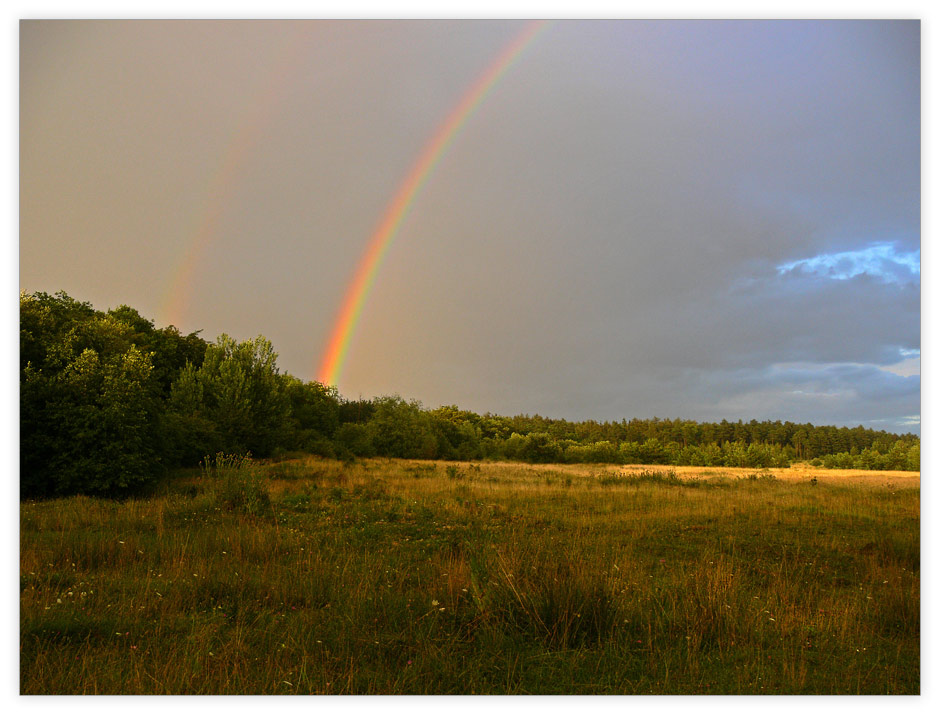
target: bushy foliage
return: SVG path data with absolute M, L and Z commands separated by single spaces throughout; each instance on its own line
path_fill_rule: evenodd
M 20 295 L 21 493 L 33 497 L 76 494 L 123 495 L 154 480 L 164 468 L 199 464 L 207 454 L 254 454 L 262 458 L 295 450 L 348 459 L 373 456 L 453 460 L 504 459 L 536 463 L 567 462 L 715 466 L 754 468 L 784 467 L 801 460 L 833 468 L 919 470 L 921 441 L 914 435 L 895 435 L 880 431 L 777 422 L 698 423 L 690 420 L 570 421 L 536 416 L 479 414 L 450 405 L 431 410 L 397 395 L 347 401 L 334 388 L 280 373 L 272 344 L 262 336 L 241 342 L 223 334 L 211 345 L 194 333 L 183 335 L 173 326 L 159 328 L 126 304 L 104 313 L 63 293 Z
M 334 440 L 340 455 L 347 454 L 358 457 L 370 457 L 375 456 L 376 452 L 369 429 L 364 425 L 353 423 L 345 423 L 337 429 Z
M 896 470 L 901 471 L 918 471 L 920 467 L 920 443 L 909 440 L 897 440 L 883 453 L 877 449 L 867 448 L 858 453 L 842 452 L 823 456 L 819 461 L 821 466 L 832 469 Z
M 323 451 L 323 445 L 329 443 L 339 425 L 339 397 L 337 389 L 331 386 L 325 386 L 317 382 L 305 382 L 290 375 L 284 375 L 284 381 L 286 392 L 290 405 L 289 429 L 290 434 L 285 436 L 293 443 L 293 448 L 312 452 Z
M 197 428 L 204 419 L 210 425 L 214 440 L 220 442 L 223 452 L 246 450 L 263 457 L 271 454 L 289 428 L 290 404 L 287 385 L 280 375 L 276 365 L 277 356 L 268 340 L 260 336 L 252 340 L 238 342 L 223 333 L 214 344 L 208 346 L 202 364 L 197 368 L 189 364 L 171 389 L 170 412 Z
M 412 458 L 436 458 L 438 454 L 438 443 L 427 416 L 421 409 L 420 403 L 414 401 L 408 402 L 396 395 L 375 399 L 375 412 L 368 423 L 368 432 L 377 454 L 381 456 Z
M 158 428 L 159 386 L 154 376 L 151 355 L 135 346 L 133 328 L 118 318 L 93 311 L 88 304 L 78 303 L 63 293 L 52 296 L 43 294 L 21 295 L 21 491 L 24 496 L 60 495 L 73 493 L 106 494 L 126 492 L 151 480 L 160 466 L 160 435 Z
M 251 516 L 263 516 L 271 511 L 270 495 L 261 473 L 252 462 L 250 454 L 241 455 L 225 454 L 220 452 L 213 457 L 206 457 L 201 466 L 204 473 L 213 482 L 215 499 L 219 506 L 227 510 L 239 512 Z

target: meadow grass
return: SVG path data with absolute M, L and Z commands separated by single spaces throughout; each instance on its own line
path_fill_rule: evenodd
M 817 471 L 446 463 L 393 460 L 337 461 L 307 458 L 269 464 L 235 463 L 179 474 L 150 497 L 120 502 L 80 497 L 21 504 L 21 692 L 25 694 L 738 694 L 911 694 L 920 692 L 919 475 Z

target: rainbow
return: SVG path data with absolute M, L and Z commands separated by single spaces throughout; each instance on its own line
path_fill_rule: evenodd
M 325 385 L 336 385 L 342 372 L 351 341 L 382 262 L 421 190 L 459 131 L 489 93 L 523 52 L 548 25 L 548 21 L 534 21 L 527 24 L 520 34 L 511 42 L 468 90 L 440 127 L 426 144 L 413 167 L 404 179 L 371 238 L 348 287 L 319 368 L 317 380 Z
M 287 41 L 282 45 L 273 65 L 272 73 L 259 95 L 246 104 L 246 109 L 238 121 L 217 168 L 207 183 L 205 207 L 197 214 L 198 222 L 189 235 L 187 247 L 174 271 L 158 311 L 161 323 L 180 327 L 190 302 L 196 274 L 212 244 L 218 236 L 218 229 L 231 195 L 243 173 L 244 166 L 263 132 L 277 114 L 289 87 L 292 74 L 298 63 L 298 54 L 303 49 L 301 28 L 292 30 Z

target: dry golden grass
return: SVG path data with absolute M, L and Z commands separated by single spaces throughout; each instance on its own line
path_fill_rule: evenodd
M 696 468 L 635 466 L 436 463 L 413 460 L 366 460 L 352 464 L 310 458 L 255 466 L 252 476 L 271 497 L 265 509 L 249 513 L 220 500 L 220 482 L 198 472 L 179 476 L 152 498 L 120 502 L 82 497 L 21 504 L 21 688 L 24 693 L 912 693 L 919 692 L 919 474 Z

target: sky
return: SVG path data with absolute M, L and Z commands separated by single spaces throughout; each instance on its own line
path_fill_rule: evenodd
M 337 387 L 349 399 L 397 393 L 431 407 L 449 403 L 479 412 L 606 420 L 652 416 L 708 420 L 787 420 L 920 433 L 921 214 L 920 25 L 915 21 L 650 21 L 557 20 L 541 30 L 465 118 L 413 200 L 377 271 L 350 342 Z M 261 334 L 273 341 L 282 371 L 315 380 L 343 300 L 370 240 L 418 159 L 477 81 L 528 26 L 523 21 L 27 21 L 20 24 L 19 289 L 66 293 L 104 309 L 127 303 L 157 322 L 214 339 L 223 332 L 242 340 Z

